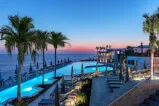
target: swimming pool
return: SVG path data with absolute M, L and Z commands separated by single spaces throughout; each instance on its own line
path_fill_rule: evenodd
M 84 69 L 84 73 L 95 72 L 96 68 L 94 67 L 88 68 L 84 68 L 87 66 L 96 65 L 96 62 L 75 62 L 71 64 L 59 69 L 57 69 L 57 76 L 66 75 L 70 75 L 71 73 L 71 69 L 73 65 L 74 69 L 74 73 L 76 74 L 80 74 L 81 72 L 81 67 L 83 63 Z M 35 78 L 34 78 L 27 81 L 21 84 L 21 88 L 22 88 L 21 92 L 23 97 L 25 96 L 29 96 L 33 95 L 38 92 L 40 91 L 40 89 L 34 86 L 38 85 L 36 84 L 41 84 L 42 76 L 40 76 Z M 13 86 L 13 87 L 8 88 L 4 90 L 0 91 L 0 103 L 2 103 L 8 99 L 11 98 L 15 98 L 17 94 L 17 86 Z M 45 83 L 48 84 L 49 84 L 56 80 L 54 79 L 49 79 L 54 76 L 54 72 L 50 72 L 45 74 Z M 99 72 L 105 71 L 105 67 L 100 67 L 98 68 Z M 108 66 L 108 70 L 113 70 L 113 68 L 109 67 Z

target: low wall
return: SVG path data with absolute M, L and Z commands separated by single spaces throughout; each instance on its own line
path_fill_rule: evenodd
M 43 99 L 50 99 L 50 95 L 54 90 L 56 87 L 57 82 L 59 86 L 60 89 L 61 85 L 62 79 L 59 79 L 56 83 L 52 85 L 49 89 L 36 98 L 35 100 L 31 102 L 28 106 L 38 106 L 38 103 Z
M 140 106 L 138 105 L 144 101 L 144 99 L 148 98 L 151 94 L 154 94 L 156 90 L 159 90 L 159 80 L 146 80 L 146 81 L 139 83 L 137 86 L 130 90 L 115 101 L 108 106 Z

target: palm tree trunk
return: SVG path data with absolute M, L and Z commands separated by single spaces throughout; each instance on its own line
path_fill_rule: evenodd
M 18 83 L 17 96 L 18 102 L 21 101 L 21 80 L 22 66 L 22 62 L 18 59 Z M 17 55 L 19 56 L 19 54 Z M 21 57 L 17 57 L 19 58 Z
M 54 72 L 54 77 L 56 77 L 56 52 L 57 48 L 55 48 L 55 59 Z
M 120 57 L 120 68 L 119 79 L 122 80 L 122 72 L 123 68 L 122 65 L 122 59 Z
M 152 49 L 151 54 L 151 76 L 153 79 L 153 64 L 154 60 L 153 62 L 154 58 L 154 51 Z
M 45 63 L 45 59 L 44 48 L 43 51 L 43 64 L 42 77 L 42 86 L 44 86 L 44 69 Z

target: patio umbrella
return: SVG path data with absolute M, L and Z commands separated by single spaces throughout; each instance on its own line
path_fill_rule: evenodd
M 50 66 L 54 65 L 52 63 L 52 61 L 51 59 Z
M 18 71 L 17 66 L 16 64 L 15 74 L 19 73 L 16 71 Z
M 59 97 L 59 88 L 57 83 L 55 90 L 55 106 L 60 106 Z
M 129 81 L 129 74 L 128 69 L 128 65 L 126 65 L 126 82 Z
M 135 59 L 134 62 L 134 70 L 137 71 L 137 65 L 136 67 L 137 63 Z
M 96 63 L 96 70 L 95 74 L 98 75 L 99 71 L 98 70 L 98 65 Z
M 68 57 L 68 62 L 70 62 L 70 59 Z
M 0 80 L 2 80 L 2 73 L 0 71 Z
M 33 69 L 32 71 L 32 65 L 30 64 L 29 72 L 32 73 Z
M 81 69 L 81 73 L 83 76 L 84 72 L 84 68 L 82 63 Z
M 39 67 L 39 63 L 37 62 L 36 68 L 38 71 Z
M 61 65 L 63 61 L 62 60 L 61 58 Z
M 146 60 L 144 60 L 144 69 L 147 69 L 146 62 Z
M 65 92 L 65 88 L 64 79 L 64 75 L 62 75 L 62 78 L 61 89 L 62 92 Z
M 107 57 L 105 63 L 106 71 L 106 75 L 108 70 L 107 65 L 108 67 Z
M 123 70 L 122 66 L 122 62 L 121 61 L 123 60 L 120 60 L 120 68 L 119 79 L 122 80 L 122 70 Z
M 14 73 L 15 75 L 15 80 L 17 80 L 18 69 L 16 64 L 16 68 Z
M 47 64 L 45 60 L 44 68 L 45 67 L 47 67 Z
M 116 62 L 114 65 L 113 75 L 117 74 L 116 73 Z
M 74 76 L 74 69 L 72 65 L 71 74 L 71 78 L 73 84 Z

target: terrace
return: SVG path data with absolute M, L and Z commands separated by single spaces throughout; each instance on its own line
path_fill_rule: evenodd
M 61 81 L 62 80 L 51 77 L 53 76 L 53 73 L 50 68 L 48 72 L 49 73 L 45 73 L 45 83 L 46 85 L 50 85 L 48 89 L 48 90 L 41 88 L 37 85 L 40 85 L 41 83 L 42 76 L 38 76 L 32 79 L 26 81 L 22 83 L 22 97 L 24 98 L 28 97 L 30 98 L 34 97 L 34 99 L 33 100 L 37 102 L 33 102 L 37 104 L 42 99 L 47 99 L 50 97 L 48 96 L 43 96 L 43 98 L 41 97 L 40 96 L 42 93 L 42 91 L 48 92 L 49 91 L 49 93 L 53 91 L 55 89 L 56 83 L 59 83 L 59 87 L 61 86 L 60 83 Z M 74 69 L 74 74 L 77 75 L 81 74 L 81 69 L 82 63 L 84 66 L 84 72 L 86 75 L 80 78 L 87 78 L 91 75 L 86 76 L 87 74 L 85 73 L 92 73 L 96 71 L 96 68 L 92 67 L 88 67 L 96 64 L 96 62 L 91 62 L 91 61 L 89 62 L 74 62 L 67 65 L 58 69 L 57 70 L 57 76 L 61 76 L 63 75 L 65 76 L 65 80 L 69 79 L 69 77 L 71 73 L 71 68 L 73 65 Z M 1 91 L 0 90 L 0 94 L 1 104 L 5 104 L 9 99 L 9 101 L 14 100 L 15 97 L 16 99 L 16 94 L 17 86 L 15 85 L 11 87 L 9 87 Z M 104 72 L 105 70 L 105 66 L 98 68 L 99 72 Z M 107 69 L 111 71 L 112 69 L 111 67 L 107 67 L 109 68 Z M 38 98 L 40 97 L 40 99 L 36 100 L 36 98 Z M 33 101 L 29 101 L 30 104 Z M 52 90 L 50 92 L 49 88 L 50 89 Z

